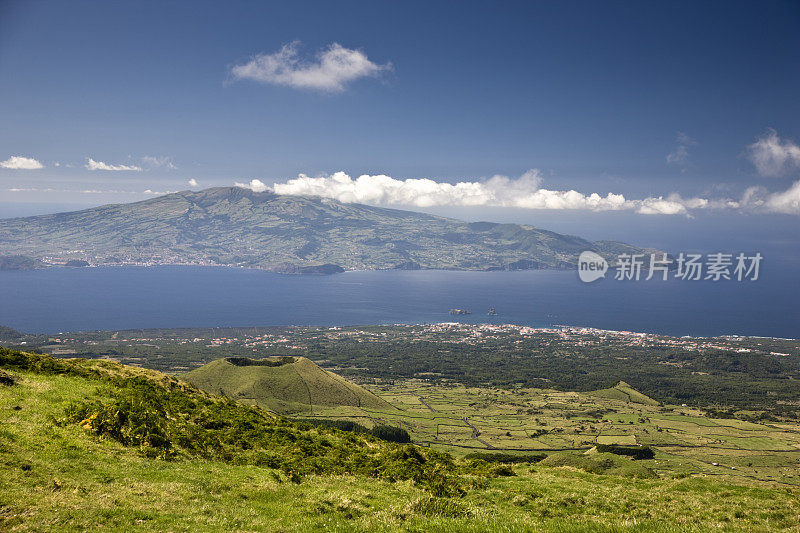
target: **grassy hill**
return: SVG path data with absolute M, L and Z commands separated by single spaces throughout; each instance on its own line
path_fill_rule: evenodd
M 295 423 L 251 406 L 208 394 L 167 375 L 105 361 L 67 360 L 0 349 L 0 368 L 13 379 L 0 386 L 0 530 L 7 531 L 117 531 L 512 531 L 681 531 L 701 529 L 736 531 L 792 530 L 800 520 L 800 491 L 788 486 L 734 484 L 710 477 L 655 475 L 647 469 L 654 461 L 639 462 L 600 452 L 590 457 L 563 455 L 536 464 L 478 459 L 458 459 L 429 449 L 383 442 L 373 437 Z
M 214 361 L 184 375 L 184 379 L 203 390 L 262 407 L 274 412 L 283 414 L 305 412 L 313 414 L 315 407 L 346 406 L 362 407 L 368 409 L 392 409 L 391 405 L 365 389 L 333 373 L 325 371 L 306 357 L 271 357 L 257 360 L 245 358 L 225 358 Z
M 612 258 L 622 252 L 639 253 L 643 250 L 623 243 L 606 241 L 595 242 L 524 225 L 483 222 L 471 223 L 409 211 L 342 203 L 331 199 L 258 193 L 240 187 L 178 192 L 135 203 L 104 206 L 73 212 L 0 220 L 0 254 L 23 254 L 32 258 L 52 256 L 101 264 L 140 262 L 151 264 L 191 263 L 233 265 L 293 273 L 327 273 L 356 269 L 426 268 L 470 270 L 556 268 L 575 266 L 579 252 L 590 249 Z
M 599 397 L 619 400 L 630 403 L 646 405 L 659 405 L 659 402 L 637 391 L 626 382 L 621 381 L 612 388 L 593 391 L 586 394 Z

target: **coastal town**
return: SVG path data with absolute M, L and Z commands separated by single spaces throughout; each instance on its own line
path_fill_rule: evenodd
M 43 335 L 25 335 L 18 340 L 21 346 L 36 346 L 53 354 L 65 356 L 103 354 L 113 359 L 135 348 L 148 352 L 172 351 L 178 346 L 183 351 L 209 350 L 213 353 L 253 353 L 267 355 L 278 353 L 304 353 L 320 346 L 344 342 L 360 344 L 378 344 L 402 342 L 412 345 L 425 343 L 481 348 L 502 347 L 506 350 L 533 348 L 559 351 L 585 349 L 678 349 L 686 352 L 701 353 L 715 350 L 747 354 L 784 357 L 800 355 L 800 340 L 739 336 L 701 337 L 674 337 L 642 332 L 620 331 L 565 325 L 538 327 L 508 324 L 468 324 L 455 322 L 413 325 L 403 324 L 370 326 L 228 328 L 139 330 Z M 204 364 L 205 358 L 182 362 L 178 370 Z M 139 364 L 138 357 L 124 358 L 128 364 Z

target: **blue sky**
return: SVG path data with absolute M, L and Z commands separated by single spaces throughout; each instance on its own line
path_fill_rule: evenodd
M 232 184 L 283 184 L 282 192 L 319 192 L 343 199 L 412 207 L 482 219 L 484 212 L 521 221 L 559 220 L 572 215 L 594 219 L 621 210 L 632 216 L 709 217 L 711 212 L 779 220 L 795 226 L 800 208 L 800 80 L 800 5 L 796 2 L 346 2 L 4 2 L 0 10 L 0 216 L 146 198 L 158 192 Z M 465 182 L 471 189 L 440 188 L 429 195 L 420 177 L 446 184 Z M 336 43 L 346 64 L 325 69 L 324 58 Z M 382 180 L 330 181 L 337 171 L 352 178 L 381 175 Z

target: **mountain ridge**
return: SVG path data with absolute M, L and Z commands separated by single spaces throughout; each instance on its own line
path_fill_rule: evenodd
M 347 270 L 394 269 L 507 270 L 575 268 L 579 252 L 590 249 L 610 259 L 620 253 L 642 253 L 649 250 L 614 241 L 592 241 L 527 225 L 489 222 L 469 222 L 412 211 L 342 202 L 322 197 L 279 195 L 270 191 L 257 192 L 241 187 L 219 187 L 196 191 L 182 191 L 132 203 L 112 204 L 77 211 L 0 220 L 0 255 L 24 255 L 51 265 L 66 265 L 68 261 L 85 261 L 93 266 L 128 264 L 189 264 L 234 266 L 263 269 L 285 273 L 332 273 Z

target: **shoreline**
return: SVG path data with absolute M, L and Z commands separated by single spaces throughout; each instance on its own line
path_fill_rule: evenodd
M 223 330 L 248 330 L 271 329 L 300 330 L 304 329 L 315 330 L 335 330 L 384 327 L 443 327 L 465 329 L 518 329 L 520 334 L 531 333 L 566 332 L 576 334 L 611 335 L 624 337 L 686 339 L 696 340 L 703 339 L 715 339 L 731 341 L 759 339 L 767 340 L 797 342 L 800 338 L 729 334 L 708 336 L 686 335 L 679 336 L 656 333 L 605 329 L 588 326 L 559 324 L 548 326 L 532 326 L 509 323 L 498 324 L 492 323 L 467 323 L 451 322 L 400 323 L 384 324 L 320 325 L 270 325 L 248 326 L 213 326 L 193 327 L 189 326 L 118 329 L 98 329 L 32 333 L 16 331 L 24 336 L 115 333 L 113 334 L 149 331 L 189 331 L 206 330 L 216 332 Z
M 0 269 L 0 272 L 24 272 L 63 268 L 70 269 L 86 269 L 119 268 L 127 267 L 136 268 L 178 267 L 225 268 L 258 271 L 290 276 L 301 275 L 321 275 L 332 276 L 338 274 L 365 272 L 435 271 L 448 272 L 516 272 L 541 271 L 556 271 L 571 272 L 576 271 L 578 267 L 562 268 L 555 267 L 506 269 L 491 267 L 481 269 L 451 268 L 431 268 L 427 267 L 413 268 L 362 268 L 346 269 L 337 265 L 331 265 L 342 269 L 341 271 L 329 272 L 310 272 L 278 270 L 266 267 L 248 266 L 229 264 L 170 263 L 116 263 L 90 264 L 78 266 L 46 262 L 42 261 L 42 265 L 35 268 Z M 314 269 L 329 266 L 328 264 L 307 266 L 291 265 L 298 269 Z

